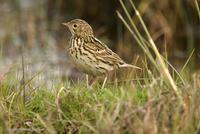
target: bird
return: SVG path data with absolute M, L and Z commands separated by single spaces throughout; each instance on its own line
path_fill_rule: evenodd
M 103 89 L 105 85 L 108 78 L 108 73 L 113 70 L 125 67 L 129 67 L 137 69 L 142 69 L 138 67 L 127 63 L 123 60 L 114 52 L 110 49 L 109 50 L 108 46 L 103 43 L 94 36 L 94 33 L 92 28 L 85 20 L 79 19 L 74 19 L 67 22 L 61 23 L 68 28 L 71 34 L 71 38 L 70 38 L 68 51 L 70 56 L 71 56 L 76 68 L 81 71 L 81 72 L 86 73 L 86 78 L 87 84 L 88 86 L 88 75 L 97 76 L 104 75 L 105 77 L 102 86 Z

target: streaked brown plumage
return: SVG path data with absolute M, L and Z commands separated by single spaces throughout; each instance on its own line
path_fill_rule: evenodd
M 92 28 L 91 27 L 86 21 L 79 19 L 75 19 L 68 22 L 62 24 L 68 27 L 72 35 L 71 39 L 70 40 L 70 45 L 69 52 L 78 69 L 87 74 L 93 75 L 95 76 L 105 74 L 110 71 L 123 67 L 131 67 L 139 69 L 141 68 L 126 63 L 115 53 L 111 50 L 104 44 L 94 37 Z

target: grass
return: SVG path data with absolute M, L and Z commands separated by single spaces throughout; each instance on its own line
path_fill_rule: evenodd
M 200 19 L 200 11 L 199 6 L 197 0 L 195 0 L 195 4 L 197 11 L 199 19 Z
M 129 80 L 128 77 L 133 77 L 135 72 L 126 72 L 121 78 L 120 83 L 109 82 L 103 90 L 99 84 L 94 85 L 93 89 L 87 89 L 85 85 L 85 81 L 79 81 L 74 83 L 67 81 L 56 80 L 50 88 L 46 84 L 37 86 L 35 85 L 38 81 L 43 72 L 39 72 L 30 78 L 24 77 L 25 73 L 22 75 L 24 79 L 18 76 L 19 73 L 16 68 L 8 71 L 0 80 L 0 133 L 20 134 L 31 133 L 48 133 L 52 134 L 61 133 L 78 133 L 89 134 L 87 133 L 104 134 L 154 134 L 158 133 L 173 134 L 196 134 L 200 133 L 200 108 L 199 104 L 200 98 L 200 74 L 197 72 L 190 76 L 187 66 L 193 54 L 193 50 L 180 73 L 171 66 L 165 57 L 161 56 L 145 25 L 139 12 L 136 8 L 131 0 L 130 5 L 135 12 L 147 38 L 146 40 L 137 28 L 128 10 L 122 0 L 120 0 L 125 16 L 118 12 L 118 16 L 142 49 L 146 57 L 143 62 L 144 70 L 133 80 Z M 151 61 L 152 69 L 148 68 L 147 61 Z M 171 75 L 168 68 L 172 68 L 175 73 Z M 157 58 L 155 60 L 153 54 L 149 51 L 152 49 Z M 198 4 L 196 0 L 196 8 Z M 25 69 L 22 66 L 21 70 Z M 127 17 L 128 21 L 124 18 Z
M 8 78 L 3 80 L 0 87 L 1 95 L 0 94 L 1 102 L 1 124 L 5 124 L 1 128 L 1 132 L 19 133 L 34 132 L 41 133 L 41 131 L 52 133 L 56 131 L 64 133 L 65 132 L 72 132 L 77 131 L 81 133 L 95 132 L 96 133 L 106 131 L 108 131 L 103 129 L 108 129 L 106 123 L 112 123 L 109 125 L 113 125 L 119 121 L 119 114 L 123 114 L 125 116 L 127 113 L 125 111 L 132 107 L 141 105 L 145 102 L 147 98 L 147 94 L 146 90 L 136 90 L 129 87 L 123 86 L 119 86 L 118 88 L 114 88 L 108 85 L 105 89 L 100 89 L 97 84 L 96 89 L 87 89 L 84 83 L 70 87 L 68 87 L 69 83 L 56 83 L 50 92 L 46 87 L 41 87 L 38 89 L 26 88 L 26 102 L 23 106 L 23 96 L 19 94 L 20 81 L 11 79 L 14 77 L 7 75 Z M 128 106 L 126 109 L 126 105 Z
M 182 100 L 180 93 L 170 74 L 168 69 L 164 61 L 162 56 L 160 54 L 150 34 L 147 29 L 146 25 L 145 25 L 143 20 L 139 12 L 134 5 L 132 0 L 129 0 L 130 3 L 143 28 L 147 36 L 148 40 L 144 39 L 143 37 L 136 27 L 136 26 L 122 0 L 119 0 L 120 4 L 121 4 L 124 11 L 127 17 L 129 22 L 130 22 L 130 26 L 128 23 L 122 16 L 119 12 L 117 12 L 118 16 L 122 21 L 135 39 L 137 40 L 137 42 L 144 52 L 148 57 L 148 58 L 152 63 L 157 70 L 158 70 L 161 75 L 163 75 L 166 80 L 171 86 L 175 93 L 178 97 L 181 102 Z M 156 60 L 153 59 L 153 55 L 150 52 L 149 48 L 151 48 L 156 56 L 157 62 L 156 64 Z M 134 28 L 131 28 L 132 27 Z
M 144 74 L 146 79 L 135 81 L 123 82 L 114 87 L 113 84 L 107 84 L 105 88 L 101 90 L 100 85 L 96 84 L 93 89 L 87 89 L 83 80 L 74 85 L 67 81 L 54 83 L 51 89 L 48 89 L 45 85 L 34 88 L 33 84 L 41 74 L 31 79 L 25 87 L 26 91 L 25 106 L 23 101 L 24 97 L 20 92 L 21 84 L 20 80 L 17 76 L 17 72 L 15 70 L 6 75 L 0 84 L 0 131 L 3 133 L 55 133 L 117 133 L 174 133 L 179 133 L 183 134 L 188 133 L 198 133 L 200 130 L 200 106 L 199 108 L 200 88 L 197 84 L 191 83 L 193 82 L 188 80 L 186 81 L 190 84 L 185 87 L 179 86 L 182 91 L 181 97 L 182 97 L 186 106 L 183 107 L 177 97 L 167 84 L 165 84 L 162 78 L 154 78 L 151 73 Z M 194 77 L 193 81 L 198 81 L 198 77 Z

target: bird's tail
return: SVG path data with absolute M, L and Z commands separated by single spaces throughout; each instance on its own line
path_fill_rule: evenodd
M 127 67 L 138 69 L 142 70 L 142 68 L 138 67 L 137 66 L 125 63 L 119 66 L 120 68 Z

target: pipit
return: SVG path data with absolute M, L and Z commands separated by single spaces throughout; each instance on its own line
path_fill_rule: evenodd
M 87 82 L 87 86 L 88 84 L 88 75 L 99 76 L 100 75 L 105 75 L 105 78 L 102 85 L 102 88 L 104 88 L 106 82 L 108 77 L 108 72 L 117 69 L 124 67 L 130 67 L 138 69 L 140 69 L 139 67 L 132 65 L 128 64 L 122 60 L 119 56 L 110 49 L 103 43 L 96 38 L 95 37 L 93 33 L 93 29 L 91 27 L 86 21 L 79 19 L 75 19 L 65 23 L 61 23 L 64 25 L 68 27 L 72 35 L 70 41 L 69 53 L 71 56 L 77 68 L 81 71 L 87 74 L 86 76 Z

